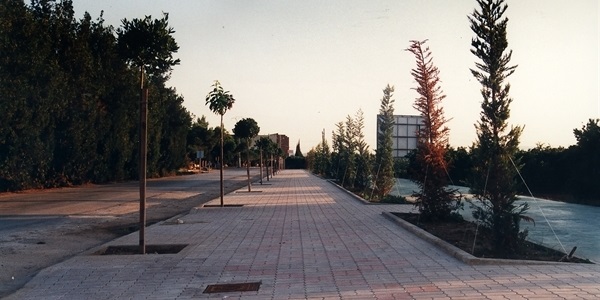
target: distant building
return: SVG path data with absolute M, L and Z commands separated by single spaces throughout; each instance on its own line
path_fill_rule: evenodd
M 417 143 L 417 138 L 416 134 L 423 124 L 423 119 L 421 116 L 411 115 L 394 115 L 393 140 L 393 149 L 392 154 L 394 158 L 399 158 L 404 157 L 412 150 L 416 149 Z M 377 117 L 377 131 L 379 132 L 381 117 L 383 116 L 379 115 Z
M 274 134 L 270 134 L 268 135 L 270 139 L 278 145 L 283 151 L 284 155 L 290 152 L 289 143 L 289 137 L 286 137 L 288 136 L 276 133 Z
M 256 140 L 260 139 L 262 137 L 267 137 L 272 141 L 275 143 L 283 150 L 284 156 L 288 157 L 290 151 L 289 144 L 289 139 L 286 135 L 275 133 L 276 134 L 260 135 L 256 136 L 251 143 L 252 147 L 253 146 Z

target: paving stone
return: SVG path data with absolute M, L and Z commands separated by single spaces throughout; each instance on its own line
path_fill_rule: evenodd
M 179 218 L 185 223 L 177 225 L 154 224 L 146 229 L 146 239 L 155 243 L 189 244 L 180 254 L 160 255 L 102 256 L 82 254 L 43 270 L 21 289 L 5 299 L 267 299 L 529 299 L 565 298 L 570 299 L 595 299 L 600 297 L 600 267 L 596 265 L 492 265 L 474 266 L 466 265 L 383 217 L 383 211 L 414 212 L 413 205 L 366 205 L 329 183 L 302 170 L 285 170 L 271 179 L 270 185 L 257 186 L 261 193 L 233 193 L 225 196 L 225 203 L 243 204 L 243 207 L 222 207 L 196 208 Z M 259 291 L 204 294 L 204 290 L 208 284 L 262 282 Z M 106 245 L 137 244 L 138 234 L 134 233 L 111 242 Z M 214 199 L 210 204 L 218 204 L 219 199 Z

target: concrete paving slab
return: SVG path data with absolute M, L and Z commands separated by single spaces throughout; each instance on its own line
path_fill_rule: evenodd
M 414 210 L 411 205 L 366 205 L 329 183 L 302 170 L 285 170 L 270 180 L 268 185 L 255 185 L 256 193 L 232 193 L 225 196 L 224 203 L 243 206 L 197 208 L 173 220 L 153 225 L 146 229 L 146 243 L 151 244 L 189 244 L 179 254 L 116 255 L 106 256 L 94 255 L 92 251 L 43 270 L 20 290 L 5 299 L 317 299 L 530 299 L 534 298 L 593 299 L 600 297 L 600 267 L 596 265 L 566 264 L 551 265 L 468 265 L 384 217 L 381 212 Z M 202 293 L 209 284 L 261 282 L 259 291 L 206 294 Z M 103 245 L 136 245 L 139 235 L 135 233 Z M 218 198 L 209 204 L 218 204 Z

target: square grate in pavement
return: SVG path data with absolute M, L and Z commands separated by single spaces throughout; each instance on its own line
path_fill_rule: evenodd
M 94 253 L 100 255 L 136 255 L 141 253 L 139 245 L 113 245 Z M 145 245 L 145 254 L 176 254 L 183 250 L 188 244 L 160 244 L 158 245 Z
M 216 293 L 235 292 L 258 291 L 262 282 L 251 282 L 249 283 L 240 283 L 222 284 L 218 284 L 208 285 L 203 293 Z

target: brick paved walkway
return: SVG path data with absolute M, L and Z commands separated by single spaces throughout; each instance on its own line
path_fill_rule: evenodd
M 22 289 L 6 299 L 197 299 L 201 298 L 254 299 L 574 299 L 596 299 L 600 297 L 600 266 L 575 264 L 548 265 L 488 265 L 472 266 L 462 263 L 382 216 L 383 211 L 412 211 L 411 205 L 365 205 L 329 183 L 303 171 L 286 170 L 271 180 L 268 185 L 254 185 L 252 194 L 242 190 L 225 196 L 225 204 L 242 204 L 242 207 L 208 207 L 198 208 L 179 218 L 184 223 L 166 222 L 146 228 L 147 244 L 190 244 L 179 254 L 110 256 L 83 254 L 42 271 Z M 261 282 L 259 291 L 204 294 L 208 284 L 240 283 Z M 136 233 L 108 243 L 112 245 L 136 245 L 138 237 Z

